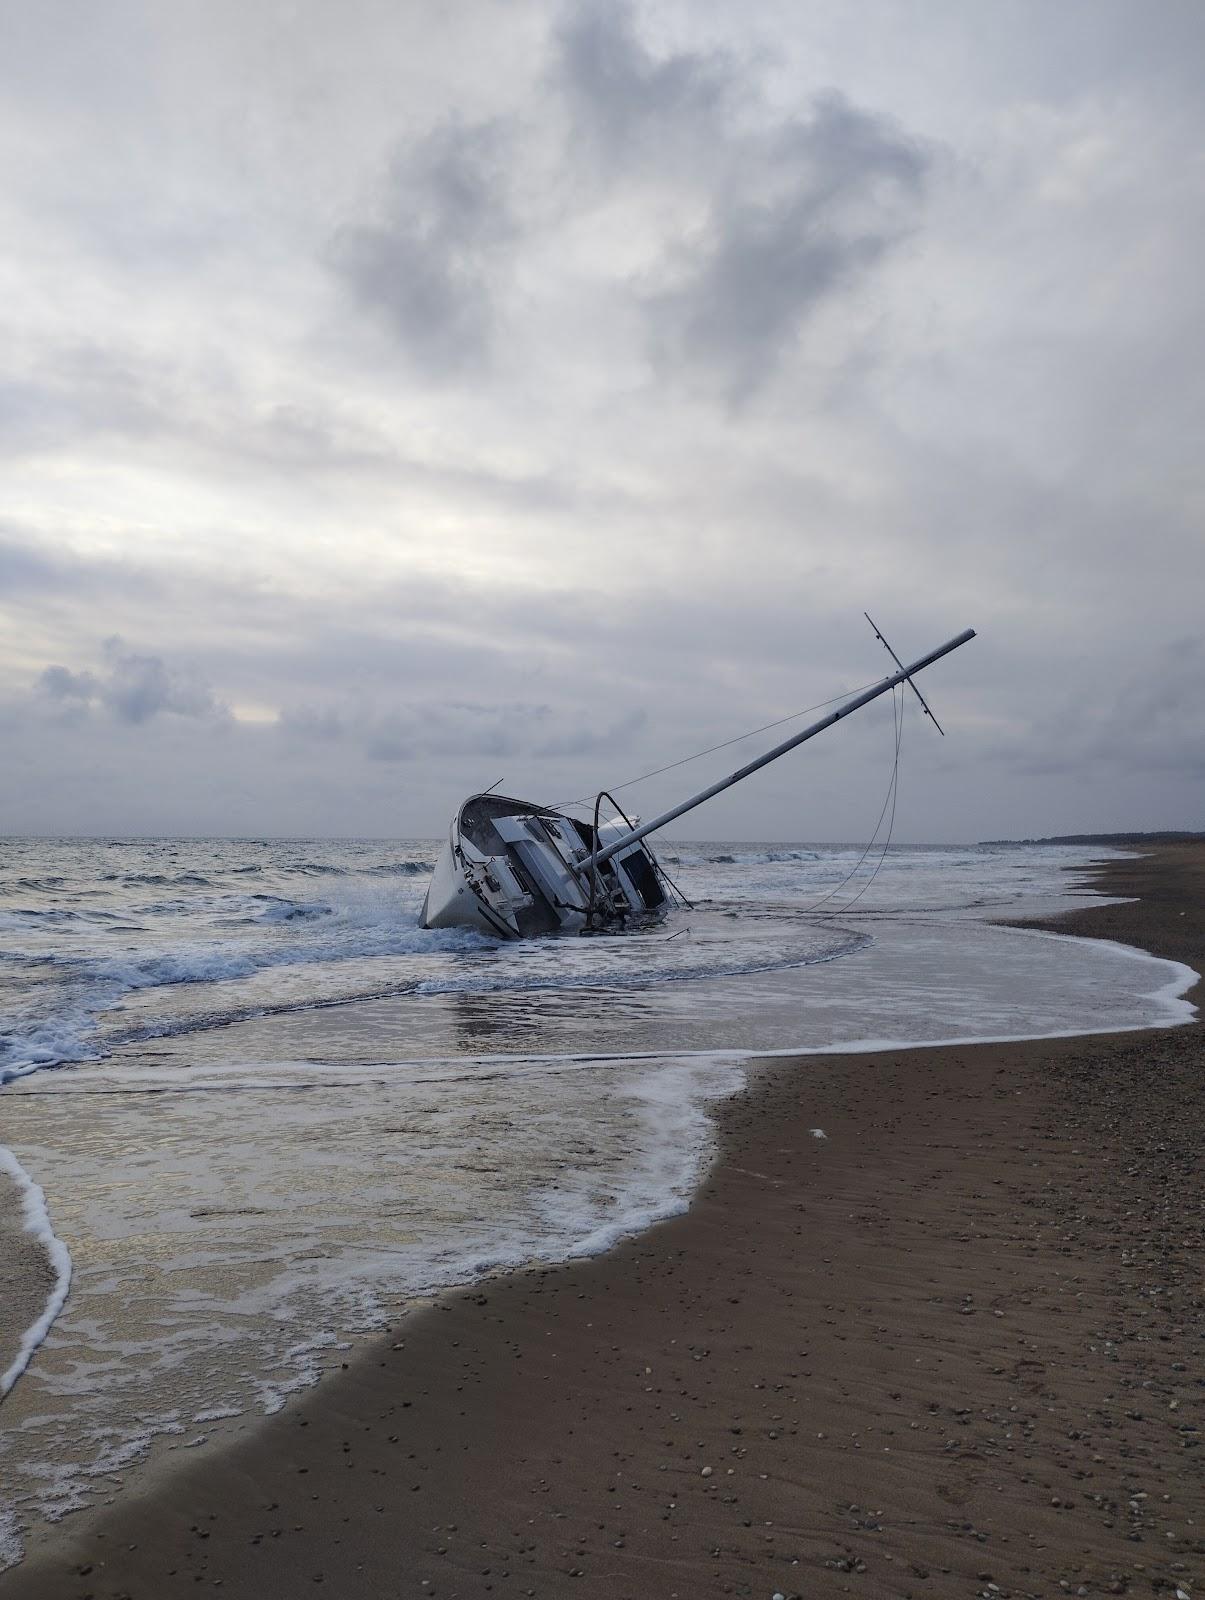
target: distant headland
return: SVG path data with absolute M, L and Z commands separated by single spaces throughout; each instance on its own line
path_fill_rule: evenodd
M 1151 832 L 1092 833 L 1020 839 L 999 839 L 980 841 L 981 845 L 1049 845 L 1053 846 L 1090 845 L 1122 846 L 1144 844 L 1162 844 L 1204 840 L 1205 831 L 1182 831 L 1164 830 Z

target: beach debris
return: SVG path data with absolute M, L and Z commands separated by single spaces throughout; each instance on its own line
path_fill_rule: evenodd
M 812 1137 L 823 1140 L 827 1140 L 827 1135 L 823 1129 L 819 1128 L 813 1128 L 809 1130 Z

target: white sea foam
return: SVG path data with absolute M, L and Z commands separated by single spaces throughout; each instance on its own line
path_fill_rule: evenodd
M 600 983 L 644 988 L 663 982 L 734 975 L 840 958 L 868 941 L 870 934 L 837 927 L 775 926 L 772 937 L 750 937 L 730 925 L 698 946 L 668 939 L 662 934 L 595 940 L 588 948 L 576 940 L 506 947 L 471 930 L 425 930 L 395 913 L 377 921 L 341 914 L 322 924 L 320 934 L 297 934 L 296 925 L 314 920 L 288 901 L 276 920 L 295 935 L 282 943 L 185 945 L 166 952 L 102 955 L 82 961 L 75 955 L 48 955 L 47 962 L 64 969 L 64 983 L 34 991 L 33 1014 L 18 1020 L 0 1043 L 0 1085 L 44 1067 L 99 1058 L 115 1045 L 224 1025 L 242 1018 L 413 992 L 431 995 L 588 987 Z M 107 1013 L 99 1033 L 96 1019 Z
M 546 1221 L 548 1237 L 556 1240 L 557 1254 L 582 1257 L 602 1253 L 619 1241 L 686 1209 L 713 1150 L 713 1126 L 706 1103 L 736 1094 L 746 1081 L 740 1065 L 731 1055 L 718 1055 L 658 1062 L 656 1071 L 634 1073 L 627 1090 L 632 1123 L 629 1159 L 620 1170 L 601 1179 L 598 1172 L 573 1165 L 553 1184 L 533 1195 L 534 1204 Z M 531 1241 L 524 1241 L 523 1255 L 531 1254 Z
M 654 942 L 601 940 L 573 955 L 573 941 L 553 941 L 538 954 L 481 960 L 495 947 L 479 934 L 418 929 L 417 918 L 432 847 L 211 841 L 13 842 L 9 872 L 0 859 L 0 1011 L 11 1019 L 0 1035 L 0 1083 L 61 1063 L 95 1060 L 117 1044 L 224 1024 L 241 1016 L 417 988 L 431 994 L 614 983 L 644 985 L 756 971 L 822 957 L 812 925 L 809 949 L 789 949 L 804 938 L 799 916 L 814 901 L 827 915 L 864 887 L 869 865 L 857 870 L 861 852 L 841 847 L 703 845 L 667 850 L 690 897 L 719 900 L 716 910 L 738 916 L 722 942 L 681 940 L 656 952 Z M 894 898 L 916 908 L 967 913 L 1049 888 L 1051 861 L 1089 860 L 1092 852 L 906 850 L 894 855 L 857 911 L 881 917 Z M 867 936 L 866 925 L 831 940 L 830 957 L 852 954 Z M 767 896 L 773 917 L 750 903 Z
M 54 1282 L 41 1313 L 22 1335 L 17 1353 L 6 1370 L 0 1376 L 0 1398 L 8 1394 L 28 1365 L 35 1351 L 45 1338 L 66 1300 L 70 1286 L 72 1269 L 71 1257 L 66 1247 L 53 1231 L 43 1191 L 33 1180 L 8 1148 L 0 1145 L 0 1170 L 15 1182 L 21 1192 L 21 1205 L 25 1231 L 34 1235 L 42 1244 L 54 1274 Z
M 228 1403 L 211 1406 L 196 1412 L 193 1418 L 194 1424 L 199 1424 L 238 1417 L 243 1414 L 241 1407 Z
M 0 1573 L 19 1563 L 23 1559 L 25 1551 L 19 1522 L 15 1510 L 0 1504 Z
M 1137 992 L 1135 999 L 1147 1003 L 1147 1010 L 1130 1021 L 1112 1014 L 1095 1022 L 1087 1017 L 1070 1027 L 1047 1027 L 1034 1031 L 1022 1029 L 941 1035 L 934 1037 L 872 1036 L 848 1038 L 825 1045 L 787 1046 L 755 1053 L 770 1056 L 792 1056 L 800 1054 L 853 1054 L 983 1044 L 1000 1044 L 1140 1031 L 1156 1027 L 1177 1027 L 1197 1020 L 1198 1007 L 1184 997 L 1203 976 L 1187 965 L 1116 941 L 1081 938 L 1031 929 L 1011 929 L 1008 936 L 1052 941 L 1065 947 L 1077 946 L 1097 956 L 1106 955 L 1138 961 L 1165 973 L 1165 981 Z
M 374 991 L 370 965 L 407 957 L 430 961 L 494 948 L 494 942 L 470 930 L 426 930 L 418 928 L 412 915 L 384 914 L 376 920 L 288 902 L 270 904 L 262 920 L 283 929 L 323 922 L 324 936 L 284 942 L 183 944 L 170 951 L 107 955 L 103 941 L 92 956 L 83 956 L 73 947 L 44 955 L 45 966 L 60 971 L 57 985 L 36 988 L 14 1008 L 14 1018 L 0 1036 L 0 1086 L 45 1067 L 100 1058 L 112 1038 L 99 1043 L 96 1021 L 145 991 L 190 989 L 199 996 L 195 1002 L 165 1001 L 143 1024 L 126 1029 L 125 1036 L 153 1037 L 208 1026 L 271 1007 L 270 1001 L 216 1008 L 207 996 L 281 969 L 297 969 L 298 983 L 314 987 L 306 974 L 323 967 L 342 970 L 328 979 L 332 1000 L 345 1001 Z M 417 987 L 422 978 L 421 967 L 391 985 L 399 990 Z

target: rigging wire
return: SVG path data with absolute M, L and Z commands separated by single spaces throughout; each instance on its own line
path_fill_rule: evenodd
M 835 887 L 811 905 L 802 909 L 804 914 L 811 914 L 834 898 L 859 871 L 874 847 L 877 837 L 890 808 L 890 817 L 887 833 L 879 859 L 870 876 L 853 897 L 842 905 L 830 909 L 824 915 L 840 914 L 849 909 L 870 887 L 882 866 L 890 845 L 895 819 L 903 722 L 903 704 L 897 686 L 893 691 L 894 755 L 892 772 L 879 818 L 870 838 L 857 863 Z
M 703 757 L 740 743 L 759 734 L 772 730 L 814 712 L 853 697 L 881 680 L 876 678 L 860 686 L 719 743 L 664 766 L 610 787 L 609 793 L 625 789 L 688 764 Z M 593 803 L 593 795 L 576 799 L 553 802 L 551 809 L 562 809 L 570 807 L 590 807 Z
M 876 879 L 885 861 L 892 840 L 898 797 L 898 784 L 904 715 L 903 697 L 898 685 L 892 687 L 894 739 L 893 766 L 880 814 L 867 844 L 857 862 L 833 889 L 802 910 L 807 916 L 826 905 L 858 874 L 874 847 L 885 818 L 889 821 L 879 856 L 868 878 L 848 901 L 821 914 L 828 916 L 843 914 L 861 899 Z M 669 764 L 613 786 L 614 790 L 628 788 L 755 736 L 852 697 L 880 680 L 875 679 L 859 687 L 747 732 Z M 595 805 L 597 831 L 597 804 L 605 797 L 610 798 L 624 820 L 630 822 L 610 791 L 601 791 L 597 797 L 555 802 L 555 809 Z M 659 874 L 668 880 L 674 890 L 687 906 L 691 904 L 658 864 Z
M 870 887 L 877 877 L 879 872 L 885 861 L 892 839 L 898 796 L 899 753 L 903 721 L 903 695 L 901 687 L 900 700 L 900 719 L 897 735 L 895 762 L 891 790 L 891 809 L 887 832 L 879 858 L 870 876 L 854 896 L 843 906 L 836 909 L 843 913 L 855 904 Z

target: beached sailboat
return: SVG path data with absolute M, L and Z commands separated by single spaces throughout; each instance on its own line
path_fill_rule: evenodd
M 664 915 L 672 902 L 672 888 L 647 837 L 902 683 L 909 683 L 930 718 L 932 714 L 912 680 L 916 674 L 976 636 L 969 629 L 905 667 L 891 651 L 899 670 L 746 765 L 647 822 L 630 820 L 604 790 L 597 797 L 592 821 L 581 820 L 562 810 L 489 792 L 473 794 L 461 805 L 434 868 L 419 921 L 424 928 L 466 927 L 511 940 L 553 933 L 617 929 Z M 609 801 L 619 815 L 602 820 L 602 803 Z

